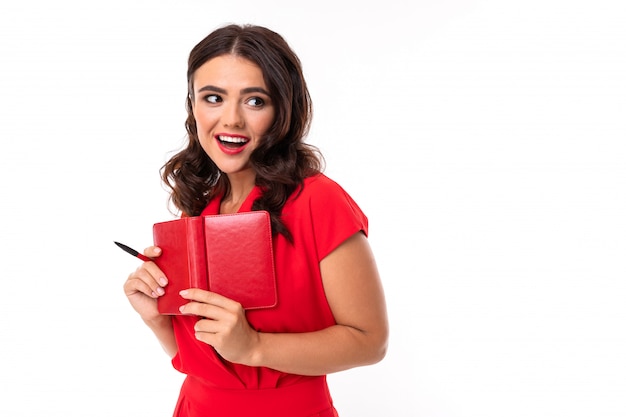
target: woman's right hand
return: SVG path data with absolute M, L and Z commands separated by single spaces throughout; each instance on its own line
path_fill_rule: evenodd
M 163 288 L 167 285 L 167 279 L 163 273 L 154 262 L 143 262 L 143 264 L 137 268 L 137 270 L 130 274 L 124 285 L 124 292 L 135 311 L 137 311 L 144 321 L 151 321 L 157 319 L 160 315 L 157 308 L 157 298 L 165 293 Z M 144 255 L 151 258 L 155 258 L 161 255 L 161 249 L 155 246 L 145 248 Z

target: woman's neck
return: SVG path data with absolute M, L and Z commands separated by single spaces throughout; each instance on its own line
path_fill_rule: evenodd
M 229 175 L 230 189 L 229 194 L 222 199 L 220 206 L 220 214 L 225 214 L 237 212 L 252 190 L 255 185 L 255 177 L 253 176 Z

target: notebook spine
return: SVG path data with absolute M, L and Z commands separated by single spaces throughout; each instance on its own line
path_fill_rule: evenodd
M 190 284 L 191 288 L 199 288 L 204 290 L 208 290 L 208 272 L 205 245 L 204 220 L 203 217 L 188 217 L 187 231 L 188 259 L 189 264 Z

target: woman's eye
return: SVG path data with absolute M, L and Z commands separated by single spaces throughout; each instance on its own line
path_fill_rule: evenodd
M 264 105 L 265 103 L 265 102 L 262 98 L 258 97 L 253 97 L 247 100 L 247 104 L 254 107 L 260 107 Z
M 222 100 L 220 96 L 211 94 L 213 95 L 208 95 L 203 99 L 206 101 L 213 104 L 221 102 Z

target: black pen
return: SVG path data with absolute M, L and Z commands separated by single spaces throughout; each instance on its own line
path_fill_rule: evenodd
M 124 244 L 114 241 L 115 244 L 123 250 L 128 253 L 140 259 L 145 262 L 152 261 L 152 259 L 144 255 Z

